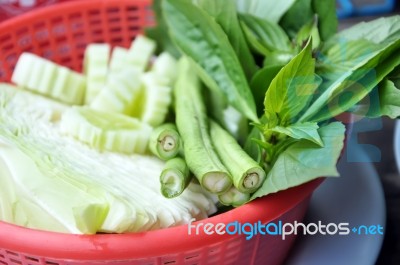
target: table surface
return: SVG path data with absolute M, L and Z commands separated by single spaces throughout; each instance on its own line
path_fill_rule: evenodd
M 375 157 L 372 153 L 372 163 L 376 169 L 383 187 L 385 199 L 386 211 L 386 232 L 382 248 L 379 256 L 376 265 L 396 265 L 400 264 L 400 174 L 396 164 L 394 153 L 394 144 L 393 137 L 394 135 L 395 121 L 385 118 L 366 121 L 365 130 L 360 130 L 358 134 L 358 143 L 372 147 L 375 152 Z M 366 20 L 367 21 L 377 17 L 360 17 L 340 20 L 339 28 L 344 29 L 360 21 Z M 395 14 L 400 14 L 400 1 L 398 1 L 397 8 Z

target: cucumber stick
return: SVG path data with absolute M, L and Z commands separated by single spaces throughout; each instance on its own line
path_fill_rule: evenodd
M 200 89 L 201 89 L 201 84 L 199 79 L 192 68 L 187 58 L 183 57 L 179 62 L 179 75 L 174 90 L 175 102 L 176 124 L 183 141 L 185 159 L 189 168 L 199 181 L 202 186 L 207 190 L 213 193 L 223 193 L 229 189 L 232 184 L 230 176 L 225 166 L 223 165 L 214 149 L 210 138 L 208 120 Z
M 109 68 L 109 72 L 110 74 L 117 73 L 125 69 L 129 68 L 128 59 L 129 50 L 125 48 L 121 47 L 114 47 L 112 51 L 112 54 L 110 59 Z
M 175 58 L 167 52 L 163 52 L 156 58 L 152 66 L 151 72 L 155 73 L 159 78 L 160 76 L 160 81 L 166 82 L 161 84 L 169 86 L 173 85 L 176 79 L 177 75 L 177 62 Z
M 137 70 L 133 69 L 127 69 L 122 72 L 117 73 L 109 75 L 107 82 L 105 86 L 101 92 L 96 96 L 90 105 L 91 108 L 101 111 L 115 112 L 129 115 L 132 111 L 133 105 L 139 94 L 142 86 Z
M 142 35 L 138 35 L 133 41 L 129 50 L 128 53 L 127 59 L 130 66 L 134 67 L 138 70 L 142 72 L 146 71 L 149 65 L 151 59 L 156 49 L 156 45 L 155 41 L 146 37 Z
M 139 98 L 136 102 L 138 109 L 135 110 L 136 114 L 142 121 L 151 125 L 152 126 L 157 126 L 163 123 L 167 114 L 172 101 L 172 88 L 164 85 L 160 85 L 160 78 L 152 72 L 149 72 L 142 75 L 143 91 L 142 98 Z M 139 111 L 139 114 L 136 113 Z
M 64 113 L 61 120 L 61 131 L 64 133 L 75 137 L 81 141 L 101 151 L 112 151 L 124 153 L 137 153 L 142 154 L 146 152 L 149 138 L 152 128 L 148 125 L 134 118 L 119 114 L 110 112 L 93 110 L 87 107 L 74 107 Z
M 67 68 L 56 64 L 50 61 L 30 53 L 24 52 L 19 58 L 11 78 L 12 82 L 22 87 L 32 91 L 52 98 L 67 104 L 76 105 L 82 105 L 84 100 L 86 85 L 86 78 L 82 75 Z
M 84 57 L 83 71 L 87 78 L 86 80 L 87 84 L 86 87 L 85 104 L 89 104 L 99 93 L 103 88 L 105 84 L 107 77 L 108 68 L 108 64 L 110 53 L 111 48 L 109 44 L 99 44 L 90 44 L 86 47 Z

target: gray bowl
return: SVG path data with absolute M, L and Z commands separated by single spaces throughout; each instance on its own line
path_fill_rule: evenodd
M 397 120 L 396 125 L 396 127 L 394 131 L 394 154 L 396 159 L 397 165 L 397 167 L 399 170 L 400 173 L 400 120 Z

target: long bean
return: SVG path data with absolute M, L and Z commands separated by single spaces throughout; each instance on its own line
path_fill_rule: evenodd
M 191 63 L 186 57 L 182 57 L 179 63 L 179 75 L 174 89 L 175 101 L 176 124 L 183 142 L 185 158 L 190 169 L 205 189 L 213 193 L 219 194 L 225 192 L 231 187 L 232 183 L 230 176 L 227 169 L 222 163 L 212 145 L 209 133 L 208 119 L 205 107 L 201 93 L 201 84 L 199 79 L 192 68 Z
M 185 160 L 179 157 L 175 157 L 167 161 L 163 170 L 160 176 L 161 192 L 165 198 L 172 198 L 176 197 L 181 194 L 188 185 L 191 179 L 190 176 L 190 172 Z
M 150 136 L 149 144 L 149 148 L 152 153 L 161 159 L 166 160 L 173 158 L 179 153 L 181 145 L 180 136 L 175 125 L 170 123 L 165 124 L 161 125 L 154 129 Z
M 245 152 L 233 136 L 226 131 L 215 122 L 211 120 L 210 125 L 210 132 L 213 145 L 224 165 L 226 166 L 232 177 L 233 184 L 240 192 L 249 193 L 253 192 L 261 186 L 266 176 L 265 172 L 260 165 Z
M 232 206 L 237 207 L 242 205 L 246 203 L 250 200 L 250 194 L 241 192 L 233 186 L 228 190 L 228 191 L 222 194 L 218 195 L 218 198 L 221 204 L 228 206 Z

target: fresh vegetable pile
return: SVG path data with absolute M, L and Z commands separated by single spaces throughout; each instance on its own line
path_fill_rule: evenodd
M 264 1 L 258 0 L 154 0 L 157 27 L 147 29 L 146 36 L 138 35 L 129 48 L 113 47 L 105 43 L 94 43 L 87 46 L 83 62 L 83 73 L 78 73 L 33 54 L 25 52 L 20 56 L 12 77 L 13 84 L 0 84 L 0 183 L 5 189 L 0 195 L 0 220 L 34 228 L 73 233 L 117 233 L 146 231 L 188 223 L 191 218 L 202 219 L 216 212 L 218 206 L 237 207 L 259 197 L 305 183 L 321 176 L 338 176 L 336 164 L 344 145 L 345 125 L 335 118 L 345 112 L 371 117 L 386 115 L 392 118 L 400 117 L 400 17 L 396 16 L 363 23 L 338 33 L 334 1 L 300 0 Z

